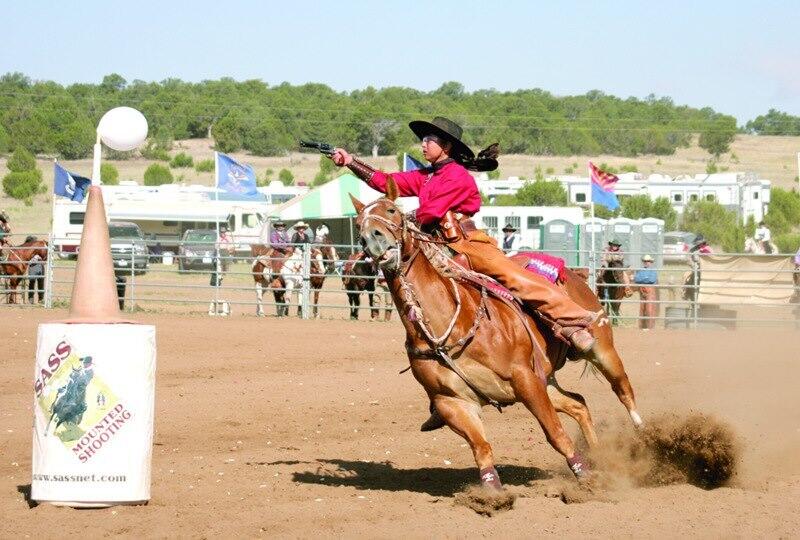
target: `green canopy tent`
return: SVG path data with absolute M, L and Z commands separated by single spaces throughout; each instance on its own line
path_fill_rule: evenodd
M 270 214 L 271 219 L 281 218 L 290 228 L 296 221 L 304 221 L 310 224 L 312 231 L 323 222 L 327 224 L 335 244 L 355 244 L 354 220 L 356 212 L 350 199 L 350 194 L 365 203 L 370 203 L 383 195 L 379 192 L 373 189 L 352 174 L 346 173 L 317 188 L 286 202 L 273 210 Z M 404 212 L 416 209 L 418 205 L 417 198 L 400 198 Z

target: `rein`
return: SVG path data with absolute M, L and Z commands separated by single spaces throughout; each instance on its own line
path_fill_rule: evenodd
M 474 384 L 455 362 L 449 352 L 458 349 L 456 354 L 460 354 L 475 336 L 481 323 L 488 315 L 486 304 L 488 294 L 485 287 L 481 287 L 480 302 L 470 329 L 459 339 L 448 345 L 447 343 L 451 336 L 462 310 L 462 300 L 460 290 L 454 277 L 447 277 L 452 289 L 452 294 L 456 307 L 446 329 L 440 336 L 436 335 L 424 313 L 412 284 L 407 277 L 410 268 L 420 251 L 429 251 L 418 244 L 408 258 L 400 263 L 396 277 L 399 283 L 399 291 L 408 308 L 407 318 L 414 324 L 423 335 L 431 348 L 426 351 L 406 347 L 410 356 L 440 360 L 452 371 L 457 374 L 468 387 L 480 398 L 496 408 L 501 412 L 504 405 L 486 395 Z M 413 239 L 422 244 L 447 244 L 447 241 L 439 241 L 410 224 L 406 218 L 402 218 L 401 225 L 381 216 L 369 214 L 365 214 L 361 226 L 371 219 L 382 223 L 394 233 L 396 239 L 399 231 L 401 244 Z

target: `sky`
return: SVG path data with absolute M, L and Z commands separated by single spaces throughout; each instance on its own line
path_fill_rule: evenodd
M 736 117 L 741 125 L 772 108 L 800 116 L 800 1 L 769 1 L 570 1 L 414 1 L 395 2 L 350 0 L 290 2 L 229 0 L 153 1 L 42 0 L 6 2 L 0 56 L 0 73 L 19 71 L 36 80 L 99 83 L 104 75 L 116 72 L 128 80 L 157 81 L 172 77 L 194 82 L 230 76 L 237 80 L 260 79 L 270 84 L 320 82 L 341 92 L 370 87 L 402 86 L 431 91 L 447 81 L 460 81 L 468 91 L 492 88 L 502 91 L 537 87 L 558 95 L 576 95 L 595 89 L 621 97 L 668 96 L 677 104 L 711 108 Z

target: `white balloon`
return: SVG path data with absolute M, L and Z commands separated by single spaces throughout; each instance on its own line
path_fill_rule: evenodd
M 98 124 L 97 131 L 103 143 L 114 150 L 121 151 L 133 150 L 143 143 L 148 133 L 148 126 L 147 121 L 142 113 L 135 109 L 123 106 L 112 109 L 105 113 Z

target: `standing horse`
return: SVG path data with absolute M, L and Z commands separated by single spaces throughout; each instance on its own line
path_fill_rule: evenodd
M 378 278 L 378 273 L 376 268 L 372 261 L 366 260 L 366 255 L 363 251 L 349 256 L 344 266 L 342 273 L 342 283 L 347 293 L 348 302 L 350 307 L 350 319 L 355 320 L 359 319 L 360 301 L 361 292 L 367 292 L 370 309 L 371 318 L 376 320 L 379 316 L 379 311 L 375 306 L 375 296 L 376 282 Z
M 296 250 L 290 247 L 284 255 L 262 245 L 252 245 L 251 250 L 256 257 L 250 269 L 254 280 L 257 300 L 256 305 L 256 314 L 264 317 L 263 304 L 263 295 L 264 289 L 272 289 L 278 317 L 288 315 L 288 307 L 286 303 L 286 284 L 282 270 L 287 261 L 294 255 Z
M 759 241 L 752 237 L 748 237 L 745 241 L 744 250 L 745 253 L 756 254 L 777 254 L 779 251 L 776 245 L 770 241 Z
M 319 318 L 319 299 L 320 293 L 327 275 L 335 273 L 336 263 L 339 261 L 337 252 L 331 240 L 329 235 L 326 234 L 311 252 L 311 263 L 310 288 L 313 294 L 312 303 L 312 314 L 314 318 Z
M 554 337 L 541 320 L 524 313 L 508 292 L 499 288 L 494 281 L 459 268 L 434 244 L 435 240 L 408 221 L 394 202 L 398 194 L 397 185 L 389 178 L 386 197 L 366 205 L 351 196 L 358 215 L 357 222 L 365 250 L 384 271 L 402 322 L 407 332 L 406 345 L 411 370 L 448 426 L 470 444 L 484 486 L 499 490 L 501 486 L 480 416 L 481 407 L 488 403 L 501 407 L 518 402 L 523 403 L 540 423 L 550 444 L 565 457 L 573 473 L 580 479 L 588 473 L 587 465 L 562 427 L 556 411 L 564 412 L 576 420 L 590 445 L 598 442 L 583 396 L 561 389 L 555 378 L 555 372 L 568 358 L 588 360 L 603 373 L 637 426 L 642 422 L 636 410 L 633 391 L 613 342 L 613 335 L 605 318 L 593 326 L 597 342 L 591 351 L 579 354 Z M 596 310 L 600 307 L 595 296 L 578 276 L 568 270 L 565 291 L 585 309 Z
M 610 317 L 612 324 L 616 325 L 620 315 L 620 306 L 621 302 L 625 297 L 629 296 L 630 287 L 625 282 L 622 269 L 624 265 L 623 261 L 619 260 L 613 260 L 608 262 L 608 266 L 600 271 L 600 275 L 597 284 L 597 294 L 606 312 Z
M 6 289 L 7 303 L 12 304 L 16 304 L 17 289 L 20 283 L 24 282 L 27 277 L 28 262 L 37 254 L 43 261 L 47 261 L 48 245 L 47 241 L 34 239 L 17 246 L 6 246 L 1 249 L 6 255 L 4 261 L 0 263 L 0 276 L 7 278 L 8 286 Z

